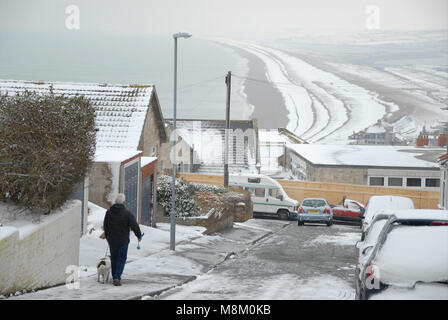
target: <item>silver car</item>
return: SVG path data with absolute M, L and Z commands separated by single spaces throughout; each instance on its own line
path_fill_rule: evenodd
M 307 198 L 302 201 L 303 202 L 299 208 L 298 225 L 302 225 L 306 222 L 315 223 L 324 223 L 328 225 L 326 226 L 331 226 L 333 222 L 333 216 L 331 207 L 325 199 L 321 198 Z

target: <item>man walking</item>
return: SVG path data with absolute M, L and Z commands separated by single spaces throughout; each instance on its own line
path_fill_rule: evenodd
M 115 204 L 106 212 L 103 225 L 105 236 L 109 245 L 111 257 L 111 265 L 113 281 L 114 286 L 121 286 L 121 278 L 127 258 L 128 245 L 130 241 L 129 234 L 131 229 L 140 242 L 142 235 L 138 224 L 132 213 L 125 208 L 125 194 L 119 193 L 116 198 Z

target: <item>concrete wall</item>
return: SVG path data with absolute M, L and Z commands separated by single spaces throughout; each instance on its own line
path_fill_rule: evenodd
M 328 167 L 314 166 L 307 163 L 307 181 L 322 181 L 330 183 L 354 184 L 367 185 L 367 168 L 343 167 Z
M 112 191 L 113 177 L 109 164 L 104 162 L 95 162 L 92 166 L 89 177 L 89 193 L 88 197 L 89 201 L 95 203 L 95 204 L 104 208 L 109 208 L 112 204 L 106 196 Z
M 9 227 L 0 227 L 9 229 L 2 233 L 4 236 L 0 238 L 0 294 L 14 293 L 20 290 L 31 290 L 64 284 L 69 274 L 65 273 L 68 265 L 79 265 L 79 252 L 81 227 L 80 223 L 81 209 L 82 203 L 78 200 L 73 200 L 61 209 L 55 211 L 42 219 L 41 223 L 19 228 Z

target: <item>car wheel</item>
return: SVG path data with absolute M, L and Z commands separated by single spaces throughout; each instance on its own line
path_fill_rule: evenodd
M 285 210 L 280 210 L 278 214 L 280 219 L 283 220 L 287 220 L 289 216 L 289 213 Z
M 301 221 L 298 221 L 298 226 L 302 226 L 305 224 Z
M 333 223 L 334 222 L 330 221 L 326 223 L 328 227 L 332 225 Z

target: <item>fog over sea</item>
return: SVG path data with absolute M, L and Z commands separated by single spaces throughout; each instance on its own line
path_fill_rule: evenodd
M 0 31 L 0 79 L 102 83 L 119 84 L 155 84 L 165 119 L 173 116 L 174 42 L 173 37 L 117 35 L 96 35 L 73 32 L 64 32 L 59 34 L 11 32 Z M 239 56 L 231 49 L 207 40 L 196 38 L 178 39 L 178 103 L 177 118 L 225 119 L 225 111 L 226 93 L 225 76 L 228 71 L 243 76 L 248 73 L 247 60 Z M 248 119 L 251 111 L 243 93 L 243 80 L 238 78 L 232 78 L 231 119 Z

